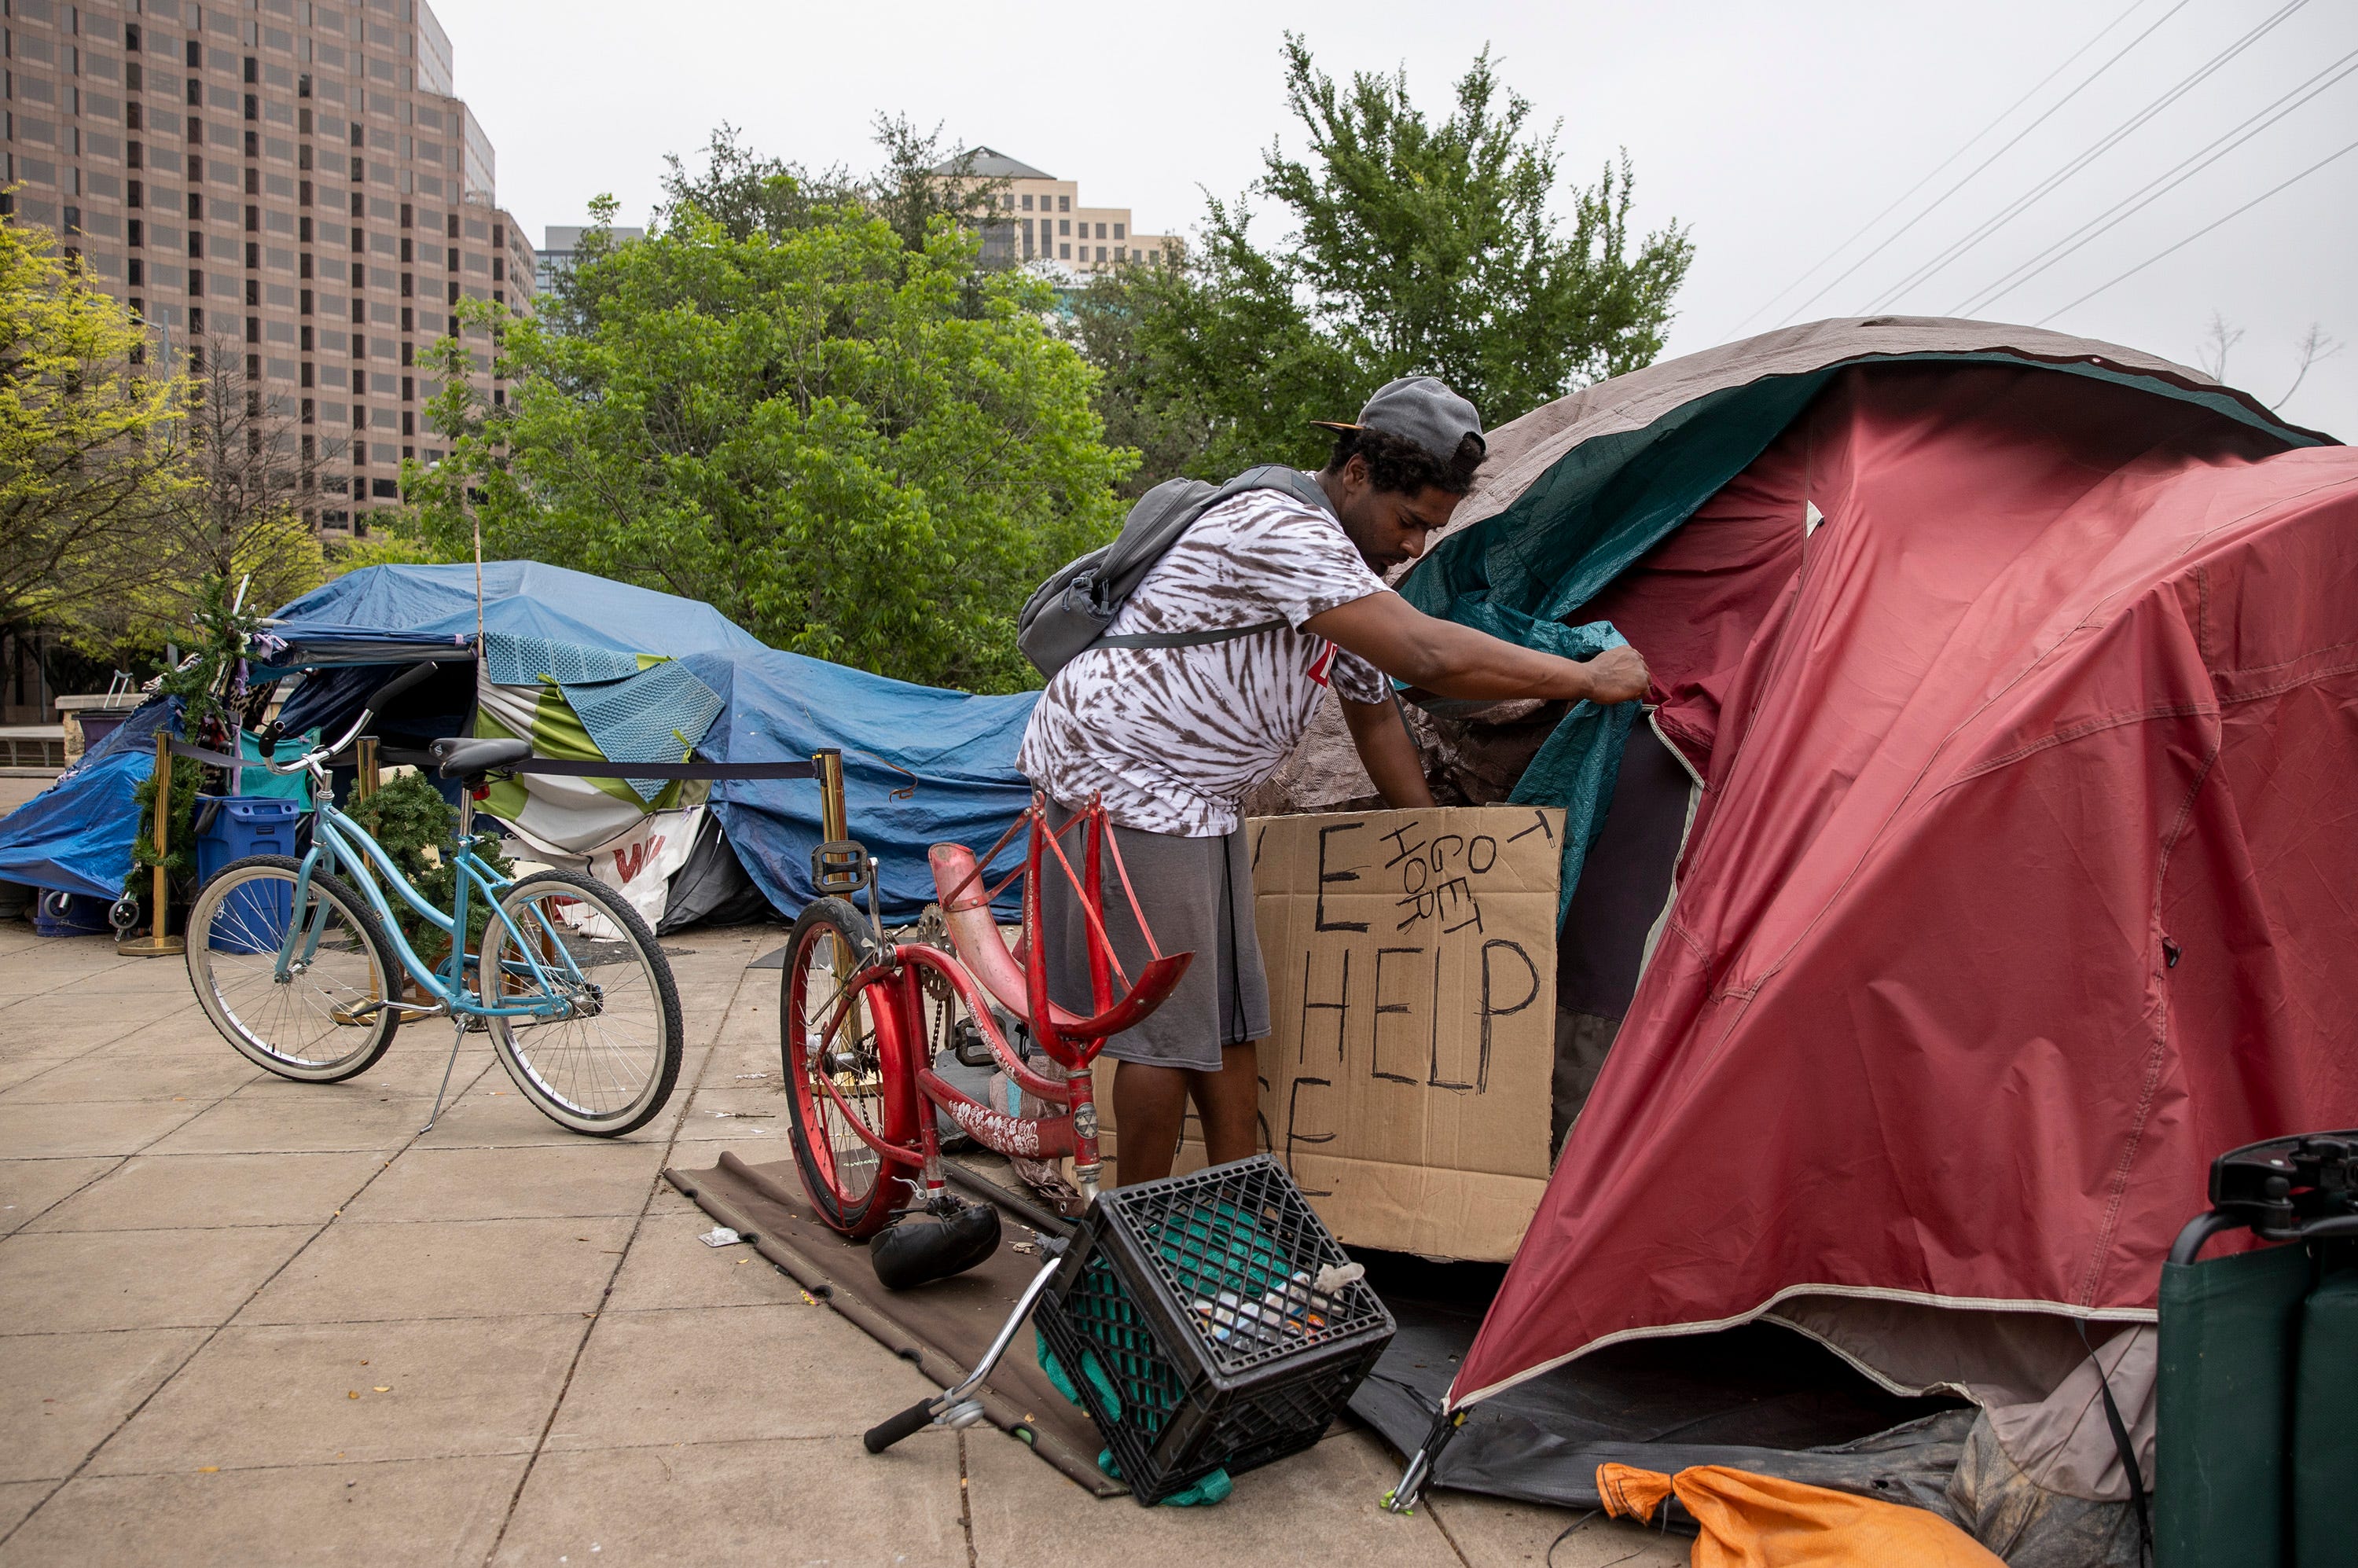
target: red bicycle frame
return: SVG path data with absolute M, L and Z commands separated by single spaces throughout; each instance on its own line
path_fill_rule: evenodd
M 868 989 L 886 1102 L 882 1136 L 871 1130 L 827 1075 L 815 1075 L 851 1130 L 874 1150 L 892 1178 L 919 1188 L 928 1207 L 945 1196 L 936 1119 L 922 1108 L 936 1105 L 979 1143 L 1006 1156 L 1036 1160 L 1075 1159 L 1074 1177 L 1085 1199 L 1096 1196 L 1101 1168 L 1091 1065 L 1109 1037 L 1141 1022 L 1165 1000 L 1190 966 L 1192 953 L 1160 954 L 1131 890 L 1101 804 L 1094 800 L 1060 831 L 1047 827 L 1044 798 L 1039 794 L 979 864 L 963 845 L 936 845 L 929 858 L 954 956 L 926 944 L 896 943 L 851 977 L 828 1033 L 849 1013 L 852 997 Z M 1012 1116 L 973 1099 L 935 1072 L 924 1054 L 926 1000 L 923 979 L 929 972 L 949 987 L 1008 1078 L 1062 1113 L 1037 1118 Z M 1051 857 L 1077 893 L 1088 934 L 1092 1013 L 1078 1017 L 1049 1000 L 1042 930 L 1042 876 Z M 1020 828 L 1028 834 L 1022 874 L 1022 941 L 1011 952 L 990 910 L 998 888 L 985 887 L 982 873 Z M 1108 850 L 1151 954 L 1134 983 L 1123 972 L 1104 925 L 1103 871 Z M 1015 1016 L 1065 1076 L 1053 1077 L 1027 1066 L 997 1027 L 992 1003 Z M 1083 871 L 1076 874 L 1058 838 L 1080 827 Z

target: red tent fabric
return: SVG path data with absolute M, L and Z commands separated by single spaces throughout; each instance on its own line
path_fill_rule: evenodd
M 1458 1405 L 1619 1337 L 1725 1325 L 1801 1293 L 2146 1316 L 2170 1238 L 2203 1204 L 2208 1161 L 2235 1143 L 2358 1120 L 2358 1061 L 2344 1041 L 2358 999 L 2352 925 L 2358 865 L 2358 451 L 2285 443 L 2194 404 L 2027 365 L 1886 362 L 1844 370 L 1742 475 L 1573 619 L 1611 619 L 1653 661 L 1662 726 L 1706 782 L 1680 862 L 1675 903 L 1606 1066 L 1452 1394 Z

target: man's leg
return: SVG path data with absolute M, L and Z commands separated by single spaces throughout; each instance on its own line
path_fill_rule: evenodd
M 1112 1096 L 1118 1151 L 1117 1167 L 1120 1184 L 1128 1185 L 1169 1175 L 1182 1133 L 1191 1079 L 1208 1079 L 1214 1076 L 1125 1060 L 1117 1063 Z
M 1257 1152 L 1257 1126 L 1260 1098 L 1257 1047 L 1251 1044 L 1224 1046 L 1221 1072 L 1188 1074 L 1192 1094 L 1205 1133 L 1206 1162 L 1216 1164 L 1247 1158 Z

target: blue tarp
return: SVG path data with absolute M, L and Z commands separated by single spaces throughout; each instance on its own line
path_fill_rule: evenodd
M 880 863 L 880 897 L 887 918 L 911 919 L 935 896 L 926 853 L 935 842 L 963 842 L 980 855 L 1029 802 L 1030 786 L 1015 768 L 1016 754 L 1037 693 L 983 697 L 908 684 L 793 654 L 766 650 L 759 654 L 695 654 L 683 662 L 726 703 L 700 749 L 711 760 L 742 762 L 801 759 L 829 746 L 843 752 L 849 831 Z M 749 874 L 779 911 L 796 912 L 815 896 L 808 855 L 821 838 L 817 789 L 807 780 L 716 783 L 711 797 L 723 829 Z M 1013 919 L 1015 904 L 1009 897 L 1001 911 Z
M 133 794 L 154 772 L 154 734 L 160 724 L 172 723 L 177 735 L 178 699 L 155 699 L 136 710 L 49 788 L 0 819 L 0 880 L 113 901 L 121 895 L 133 863 L 129 847 L 138 829 L 139 811 Z
M 383 665 L 458 655 L 472 643 L 477 624 L 476 576 L 472 564 L 423 566 L 390 565 L 356 569 L 282 607 L 270 633 L 287 646 L 271 656 L 274 670 L 341 664 Z M 726 650 L 760 651 L 764 645 L 708 604 L 536 562 L 499 560 L 482 567 L 482 623 L 486 632 L 602 650 L 672 656 Z
M 671 654 L 723 704 L 695 752 L 716 762 L 796 761 L 830 746 L 843 752 L 850 830 L 880 862 L 880 894 L 888 917 L 913 918 L 934 895 L 926 853 L 934 842 L 957 841 L 985 850 L 1030 799 L 1014 761 L 1036 694 L 989 697 L 917 686 L 768 648 L 708 606 L 531 562 L 485 565 L 485 630 L 598 650 Z M 395 665 L 449 650 L 471 659 L 475 612 L 473 567 L 383 567 L 353 572 L 280 611 L 278 670 L 314 661 L 380 667 L 328 670 L 308 680 L 286 709 L 304 726 L 339 724 Z M 0 878 L 113 898 L 121 888 L 137 821 L 130 793 L 152 768 L 152 734 L 159 704 L 135 715 L 74 773 L 0 823 Z M 710 796 L 723 829 L 750 875 L 776 909 L 791 915 L 814 897 L 808 853 L 820 838 L 817 785 L 800 780 L 715 784 Z

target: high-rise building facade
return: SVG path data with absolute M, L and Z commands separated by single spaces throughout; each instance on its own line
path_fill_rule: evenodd
M 240 354 L 250 387 L 269 412 L 297 423 L 319 464 L 314 525 L 364 531 L 369 512 L 396 503 L 399 461 L 440 457 L 422 416 L 431 388 L 417 364 L 462 298 L 490 299 L 529 312 L 535 253 L 495 194 L 493 148 L 454 88 L 451 43 L 423 0 L 234 0 L 223 5 L 186 0 L 6 0 L 0 35 L 5 49 L 8 200 L 14 216 L 54 230 L 105 288 L 149 322 L 163 351 Z M 475 355 L 491 398 L 505 400 L 485 343 Z
M 1170 237 L 1133 232 L 1130 208 L 1082 205 L 1077 182 L 1059 179 L 986 146 L 975 147 L 936 168 L 935 173 L 1000 183 L 1001 218 L 984 226 L 985 260 L 1011 265 L 1037 260 L 1054 261 L 1085 276 L 1125 262 L 1141 263 L 1158 256 Z
M 573 266 L 583 233 L 590 232 L 587 225 L 553 225 L 546 227 L 544 243 L 535 254 L 535 292 L 546 294 L 557 286 L 558 276 Z M 646 231 L 642 227 L 611 225 L 608 231 L 615 243 L 644 239 Z

